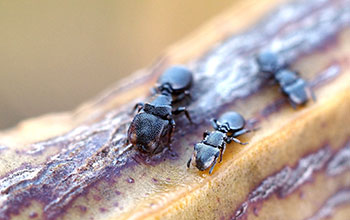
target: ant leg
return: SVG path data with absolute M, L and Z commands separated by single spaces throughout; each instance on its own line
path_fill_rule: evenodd
M 218 155 L 215 155 L 214 161 L 210 169 L 209 174 L 211 174 L 213 170 L 215 165 L 216 165 L 217 161 Z
M 141 150 L 145 152 L 148 152 L 146 147 L 143 145 L 141 145 Z M 153 154 L 156 150 L 157 148 L 151 153 Z
M 170 152 L 172 152 L 170 145 L 166 146 L 163 145 L 159 143 L 156 148 L 155 148 L 151 154 L 152 155 L 157 154 L 163 152 L 165 152 L 167 150 Z
M 237 137 L 244 134 L 259 130 L 261 128 L 259 127 L 255 128 L 249 129 L 243 129 L 236 132 L 232 135 L 230 136 L 234 137 Z
M 173 104 L 177 103 L 181 101 L 187 97 L 189 97 L 190 100 L 193 100 L 191 95 L 189 91 L 190 90 L 185 90 L 185 91 L 176 97 L 172 102 L 172 104 Z
M 316 97 L 314 92 L 312 92 L 314 91 L 310 89 L 311 96 L 314 102 L 316 101 Z
M 250 132 L 253 130 L 247 129 L 243 129 L 241 130 L 240 130 L 236 132 L 232 135 L 232 137 L 236 137 Z
M 205 139 L 210 133 L 210 132 L 206 130 L 203 134 L 203 139 Z
M 315 103 L 316 100 L 316 97 L 312 89 L 310 88 L 312 87 L 308 87 L 307 90 L 308 95 L 310 98 L 310 95 L 312 99 Z
M 190 99 L 190 100 L 194 100 L 193 99 L 189 90 L 185 90 L 184 93 L 184 95 Z
M 217 124 L 217 120 L 213 118 L 213 119 L 210 120 L 211 123 L 214 129 L 217 130 L 218 126 Z
M 173 134 L 173 132 L 175 128 L 176 123 L 175 123 L 174 119 L 169 119 L 169 122 L 171 126 L 168 137 L 168 144 L 170 149 L 171 138 Z
M 298 108 L 297 107 L 296 103 L 289 99 L 289 101 L 291 105 L 293 108 L 294 109 Z
M 226 147 L 226 145 L 224 142 L 222 146 L 221 145 L 222 148 L 220 154 L 220 159 L 219 163 L 223 162 L 222 161 L 223 155 L 225 151 Z
M 193 123 L 190 116 L 188 111 L 187 111 L 186 107 L 178 107 L 176 110 L 172 111 L 172 114 L 177 115 L 183 112 L 184 112 L 188 120 L 192 123 Z
M 232 140 L 233 141 L 242 145 L 245 145 L 249 143 L 245 142 L 242 142 L 238 139 L 234 137 L 229 137 L 227 138 L 229 142 L 228 142 L 229 144 Z
M 133 109 L 129 114 L 134 114 L 137 108 L 137 112 L 138 112 L 144 107 L 144 103 L 140 102 L 138 103 L 136 103 Z
M 191 160 L 192 162 L 192 157 L 188 160 L 187 165 L 187 167 L 190 168 Z
M 153 96 L 158 93 L 158 89 L 154 87 L 150 89 L 151 93 L 152 97 Z
M 174 104 L 179 102 L 183 100 L 185 96 L 184 94 L 182 94 L 178 95 L 175 99 L 173 99 L 171 103 Z

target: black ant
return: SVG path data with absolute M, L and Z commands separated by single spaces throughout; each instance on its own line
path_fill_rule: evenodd
M 134 112 L 138 108 L 138 112 L 131 123 L 128 130 L 128 137 L 127 142 L 130 143 L 143 153 L 155 154 L 161 152 L 165 146 L 169 146 L 171 142 L 171 138 L 176 124 L 173 118 L 173 115 L 184 113 L 190 122 L 192 123 L 190 116 L 185 107 L 180 107 L 173 109 L 173 103 L 183 100 L 186 95 L 189 96 L 189 90 L 192 84 L 193 79 L 192 72 L 186 68 L 181 66 L 173 66 L 167 70 L 159 77 L 158 82 L 153 99 L 150 103 L 137 103 L 134 108 Z
M 310 98 L 311 96 L 314 101 L 316 99 L 314 94 L 307 82 L 301 78 L 299 73 L 289 70 L 286 65 L 275 53 L 271 52 L 261 52 L 257 57 L 257 61 L 261 72 L 267 73 L 269 78 L 274 78 L 276 82 L 280 85 L 282 93 L 288 97 L 290 103 L 294 109 L 299 105 L 304 105 Z
M 209 175 L 213 170 L 219 156 L 220 156 L 220 162 L 222 161 L 222 157 L 224 153 L 226 147 L 226 143 L 230 143 L 233 141 L 240 144 L 244 145 L 248 143 L 242 143 L 237 137 L 243 134 L 250 132 L 252 130 L 244 129 L 246 122 L 242 115 L 236 112 L 227 112 L 221 116 L 218 120 L 212 118 L 212 125 L 215 130 L 211 132 L 207 131 L 203 133 L 203 140 L 199 143 L 195 144 L 194 151 L 192 156 L 187 163 L 187 167 L 189 168 L 191 164 L 199 169 L 199 170 L 204 171 L 210 167 Z

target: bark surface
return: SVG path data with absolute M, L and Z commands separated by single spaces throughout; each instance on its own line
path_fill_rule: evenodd
M 332 216 L 336 219 L 346 219 L 350 214 L 350 126 L 350 96 L 350 0 L 309 0 L 288 2 L 274 1 L 246 1 L 240 2 L 182 42 L 172 47 L 153 65 L 124 80 L 95 99 L 83 105 L 75 111 L 45 116 L 23 122 L 13 129 L 0 133 L 0 219 L 58 219 L 88 218 L 99 219 L 143 219 L 147 218 L 178 219 L 319 219 Z M 149 158 L 126 146 L 126 132 L 133 116 L 129 114 L 135 103 L 147 100 L 157 78 L 168 66 L 179 63 L 188 66 L 194 73 L 194 85 L 190 92 L 194 100 L 187 106 L 195 124 L 190 125 L 184 116 L 177 117 L 172 149 Z M 247 126 L 259 126 L 259 130 L 243 136 L 241 140 L 249 142 L 248 146 L 228 145 L 222 163 L 216 166 L 213 175 L 193 169 L 186 169 L 186 163 L 192 154 L 193 144 L 201 140 L 203 131 L 211 129 L 209 118 L 218 116 L 228 110 L 238 111 L 251 122 Z M 317 102 L 310 102 L 304 107 L 293 110 L 284 96 L 258 70 L 255 54 L 263 50 L 270 50 L 278 53 L 294 70 L 298 70 L 303 78 L 308 79 L 317 96 Z

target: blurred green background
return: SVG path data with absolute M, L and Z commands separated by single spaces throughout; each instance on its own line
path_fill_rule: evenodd
M 175 0 L 171 1 L 157 0 L 140 1 L 120 0 L 113 1 L 109 0 L 100 1 L 84 0 L 55 1 L 41 0 L 0 0 L 0 120 L 0 128 L 5 128 L 13 126 L 20 120 L 50 112 L 68 110 L 72 109 L 121 78 L 140 68 L 149 65 L 168 46 L 185 36 L 204 22 L 232 4 L 233 0 Z

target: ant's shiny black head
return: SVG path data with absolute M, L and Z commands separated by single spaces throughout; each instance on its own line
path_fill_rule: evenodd
M 165 90 L 175 95 L 180 94 L 187 90 L 191 87 L 193 79 L 192 72 L 188 69 L 182 66 L 173 66 L 168 69 L 159 77 L 158 82 L 159 85 L 158 88 L 160 91 Z
M 213 125 L 215 129 L 226 133 L 228 132 L 232 132 L 240 130 L 244 128 L 245 124 L 245 120 L 241 114 L 231 111 L 233 112 L 228 112 L 224 114 L 217 120 L 213 120 L 214 124 Z
M 279 70 L 285 67 L 286 66 L 285 64 L 279 57 L 276 53 L 270 52 L 262 52 L 258 54 L 257 58 L 256 58 L 261 72 L 270 73 L 270 74 L 274 74 Z

